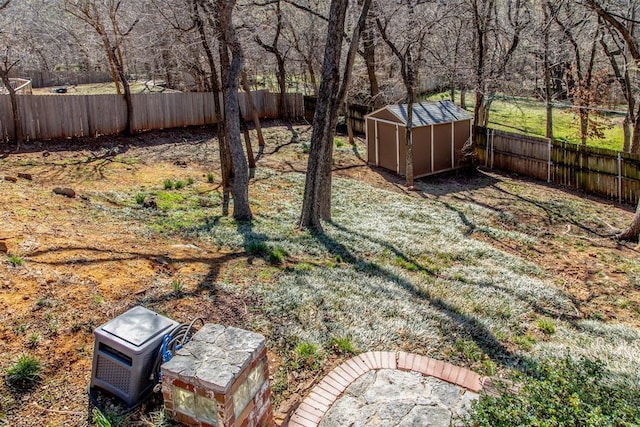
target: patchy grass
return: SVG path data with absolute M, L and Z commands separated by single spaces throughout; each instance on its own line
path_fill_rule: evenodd
M 557 354 L 602 358 L 611 378 L 640 379 L 640 259 L 635 248 L 608 239 L 611 229 L 625 227 L 633 212 L 600 200 L 585 199 L 566 191 L 487 172 L 432 177 L 416 182 L 417 191 L 405 193 L 395 177 L 363 164 L 363 143 L 336 148 L 333 187 L 333 221 L 325 224 L 325 233 L 311 233 L 297 229 L 304 179 L 304 144 L 308 142 L 309 128 L 297 127 L 298 143 L 290 143 L 290 130 L 265 127 L 266 147 L 249 190 L 255 221 L 241 223 L 221 214 L 221 190 L 206 177 L 215 162 L 205 155 L 216 152 L 215 141 L 204 138 L 177 145 L 183 137 L 139 147 L 129 146 L 127 155 L 141 160 L 137 163 L 109 162 L 96 172 L 83 161 L 91 154 L 52 150 L 47 158 L 36 152 L 5 159 L 8 172 L 34 172 L 40 181 L 11 184 L 1 181 L 0 201 L 11 247 L 28 261 L 19 269 L 0 262 L 2 307 L 7 318 L 0 326 L 0 368 L 7 370 L 16 348 L 27 348 L 41 360 L 47 360 L 42 382 L 28 398 L 41 406 L 69 412 L 47 414 L 60 423 L 79 424 L 86 416 L 86 400 L 82 398 L 91 370 L 92 329 L 131 306 L 141 304 L 182 322 L 200 316 L 208 322 L 235 325 L 265 334 L 273 364 L 275 402 L 281 402 L 296 394 L 304 395 L 309 385 L 354 351 L 406 350 L 460 364 L 488 375 L 522 371 Z M 34 405 L 20 405 L 0 383 L 0 398 L 8 419 L 27 419 L 35 426 L 42 415 Z M 65 180 L 85 197 L 61 201 L 53 197 L 47 183 Z M 164 178 L 201 177 L 179 191 L 163 189 Z M 155 202 L 158 208 L 139 209 L 138 193 Z M 540 318 L 552 323 L 555 332 L 549 335 L 539 325 Z M 187 161 L 187 167 L 174 165 L 176 160 Z
M 611 369 L 622 375 L 639 376 L 636 354 L 640 352 L 640 341 L 636 338 L 621 342 L 616 336 L 589 331 L 577 315 L 579 308 L 572 296 L 553 284 L 553 276 L 533 262 L 504 250 L 492 242 L 509 242 L 527 253 L 540 245 L 539 225 L 522 222 L 518 211 L 507 212 L 472 202 L 472 191 L 459 192 L 442 200 L 425 200 L 371 187 L 355 180 L 337 178 L 334 183 L 334 207 L 333 222 L 326 224 L 324 235 L 295 230 L 304 177 L 294 173 L 276 175 L 259 169 L 253 189 L 257 193 L 278 193 L 270 201 L 268 210 L 260 210 L 252 225 L 222 218 L 216 223 L 201 224 L 196 206 L 180 203 L 171 209 L 184 211 L 184 224 L 172 230 L 177 233 L 263 258 L 274 265 L 282 264 L 280 253 L 295 261 L 293 267 L 280 269 L 266 281 L 253 283 L 249 291 L 263 301 L 263 318 L 255 319 L 254 328 L 269 336 L 273 348 L 287 358 L 284 342 L 301 342 L 316 346 L 319 352 L 333 352 L 336 347 L 335 337 L 348 337 L 352 346 L 362 351 L 389 349 L 412 351 L 455 361 L 485 373 L 517 367 L 520 360 L 545 357 L 553 347 L 555 352 L 569 350 L 578 354 L 590 353 L 592 346 L 606 347 Z M 534 211 L 550 224 L 579 223 L 601 228 L 604 223 L 583 207 L 583 201 L 558 199 L 532 202 L 526 213 Z M 509 195 L 521 191 L 521 187 L 509 184 L 491 191 Z M 637 330 L 618 325 L 629 336 L 636 336 Z M 638 265 L 635 261 L 630 269 L 637 271 Z

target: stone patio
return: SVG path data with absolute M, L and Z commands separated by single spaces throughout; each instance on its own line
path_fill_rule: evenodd
M 483 378 L 470 370 L 423 356 L 402 352 L 368 352 L 355 357 L 337 367 L 315 387 L 291 417 L 288 427 L 419 426 L 447 427 L 467 413 L 472 401 L 479 397 L 478 393 L 482 388 Z

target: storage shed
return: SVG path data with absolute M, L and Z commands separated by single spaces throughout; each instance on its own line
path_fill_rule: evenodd
M 459 166 L 462 157 L 461 150 L 471 136 L 473 115 L 449 101 L 415 103 L 413 107 L 413 128 L 412 133 L 413 169 L 415 178 L 454 169 Z M 404 176 L 406 169 L 406 157 L 405 136 L 407 121 L 407 104 L 386 106 L 366 116 L 366 134 L 368 157 L 368 163 L 388 169 Z

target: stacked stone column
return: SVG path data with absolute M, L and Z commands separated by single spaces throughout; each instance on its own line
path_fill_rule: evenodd
M 162 389 L 166 409 L 175 421 L 187 426 L 200 427 L 253 427 L 273 425 L 272 408 L 265 340 L 261 335 L 236 328 L 207 324 L 197 332 L 189 342 L 168 362 L 162 365 Z

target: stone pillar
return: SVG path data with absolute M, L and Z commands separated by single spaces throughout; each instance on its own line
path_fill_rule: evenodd
M 182 349 L 178 350 L 170 361 L 162 365 L 162 390 L 167 412 L 178 422 L 188 426 L 199 427 L 250 427 L 273 426 L 273 416 L 265 340 L 261 335 L 236 328 L 211 324 L 207 324 L 200 329 Z

